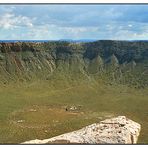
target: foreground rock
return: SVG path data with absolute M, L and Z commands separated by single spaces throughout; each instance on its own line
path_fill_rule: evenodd
M 137 123 L 129 119 L 124 116 L 118 116 L 117 118 L 107 119 L 98 123 L 93 124 L 85 127 L 79 130 L 68 133 L 61 135 L 48 139 L 42 140 L 38 140 L 38 139 L 25 142 L 22 144 L 54 144 L 52 143 L 65 144 L 75 143 L 86 144 L 134 144 L 137 142 L 138 138 L 141 128 L 140 124 Z

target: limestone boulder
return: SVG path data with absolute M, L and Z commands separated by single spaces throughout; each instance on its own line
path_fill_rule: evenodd
M 23 144 L 51 144 L 55 143 L 62 144 L 70 144 L 74 143 L 85 144 L 136 144 L 140 133 L 141 128 L 140 124 L 137 123 L 129 119 L 124 116 L 117 116 L 119 117 L 104 120 L 99 123 L 95 123 L 91 125 L 85 127 L 79 130 L 68 133 L 63 134 L 52 138 L 41 140 L 37 140 L 39 139 L 24 142 Z

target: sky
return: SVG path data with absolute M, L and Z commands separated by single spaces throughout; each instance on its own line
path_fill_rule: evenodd
M 0 40 L 48 40 L 71 39 L 75 40 L 84 39 L 88 39 L 103 40 L 107 39 L 116 40 L 148 40 L 148 5 L 0 5 Z

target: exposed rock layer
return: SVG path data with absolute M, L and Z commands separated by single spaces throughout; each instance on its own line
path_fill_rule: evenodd
M 137 123 L 129 119 L 124 116 L 118 116 L 117 118 L 107 119 L 98 123 L 93 124 L 85 127 L 79 130 L 68 133 L 61 135 L 48 139 L 42 140 L 38 140 L 38 139 L 25 142 L 22 144 L 54 144 L 52 143 L 65 144 L 75 143 L 84 144 L 133 144 L 137 143 L 138 138 L 141 128 L 140 124 Z
M 121 84 L 126 84 L 142 88 L 148 86 L 148 72 L 147 68 L 148 62 L 148 42 L 144 41 L 135 41 L 131 42 L 125 41 L 109 41 L 99 41 L 88 43 L 82 43 L 60 42 L 61 41 L 44 43 L 38 42 L 27 42 L 5 43 L 0 43 L 0 84 L 5 84 L 13 82 L 24 82 L 36 79 L 47 80 L 51 79 L 56 74 L 60 77 L 66 74 L 69 76 L 70 74 L 76 78 L 81 76 L 81 78 L 88 79 L 88 77 L 98 77 L 95 79 L 102 79 L 106 82 L 113 82 Z

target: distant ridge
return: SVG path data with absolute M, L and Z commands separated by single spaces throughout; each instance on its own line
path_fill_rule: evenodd
M 68 39 L 61 39 L 59 40 L 0 40 L 0 43 L 10 43 L 23 42 L 51 42 L 60 41 L 73 42 L 93 42 L 98 40 L 90 39 L 82 39 L 78 40 Z
M 41 43 L 48 42 L 53 42 L 62 41 L 69 42 L 78 43 L 82 42 L 85 43 L 89 42 L 104 41 L 120 41 L 135 42 L 148 42 L 148 40 L 110 40 L 106 39 L 106 40 L 101 39 L 103 40 L 91 39 L 80 39 L 76 40 L 70 39 L 60 39 L 58 40 L 0 40 L 0 43 L 9 43 L 24 42 L 43 42 Z
M 44 42 L 55 41 L 53 40 L 0 40 L 0 43 L 10 43 L 23 42 Z

